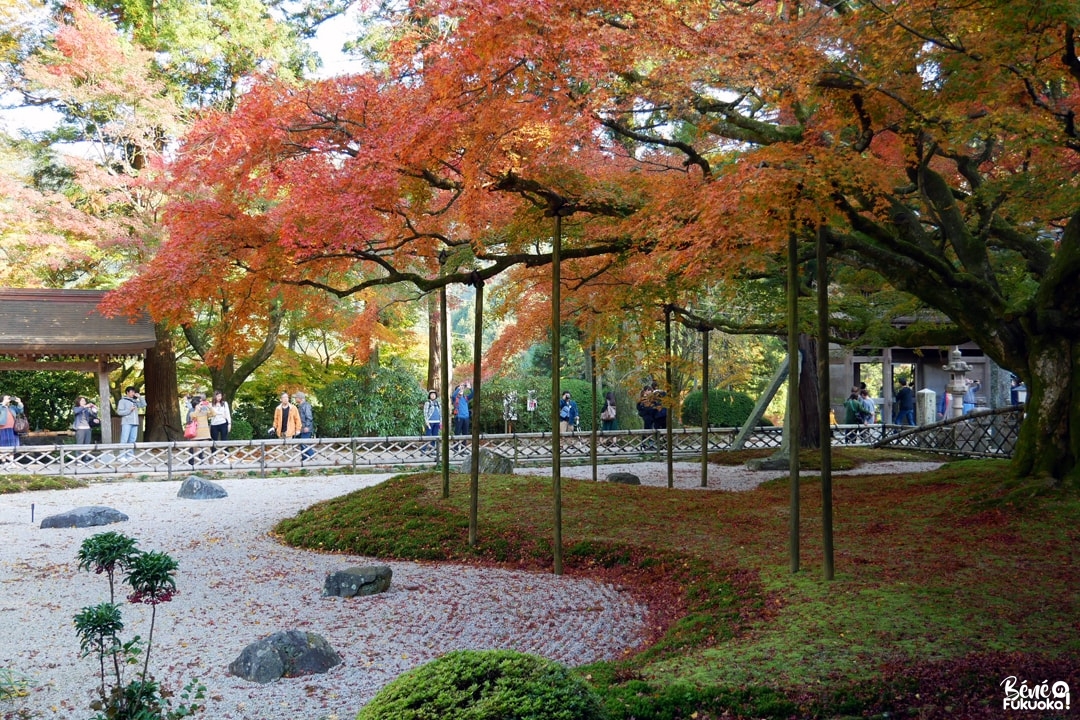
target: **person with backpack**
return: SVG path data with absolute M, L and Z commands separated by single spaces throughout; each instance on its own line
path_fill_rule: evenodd
M 854 425 L 861 424 L 860 417 L 862 406 L 859 395 L 859 391 L 857 387 L 853 387 L 848 397 L 843 403 L 844 411 L 844 425 Z M 845 442 L 849 444 L 853 443 L 857 436 L 856 430 L 848 430 L 845 434 Z
M 428 398 L 425 402 L 423 410 L 425 429 L 425 435 L 431 437 L 437 437 L 441 431 L 441 408 L 437 391 L 431 389 L 428 394 Z M 428 451 L 437 453 L 437 445 L 433 442 L 425 446 Z
M 613 393 L 609 391 L 605 396 L 605 402 L 604 407 L 599 416 L 602 423 L 601 430 L 606 432 L 615 430 L 617 426 L 616 417 L 616 404 Z
M 20 398 L 3 394 L 0 404 L 0 447 L 18 447 L 20 443 L 19 437 L 15 431 L 16 418 L 24 413 L 24 407 Z

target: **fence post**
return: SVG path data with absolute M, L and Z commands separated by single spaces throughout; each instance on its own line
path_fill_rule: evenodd
M 260 445 L 260 476 L 265 477 L 266 473 L 266 442 L 261 440 Z
M 170 443 L 167 449 L 167 480 L 172 480 L 173 460 L 173 453 L 174 443 Z

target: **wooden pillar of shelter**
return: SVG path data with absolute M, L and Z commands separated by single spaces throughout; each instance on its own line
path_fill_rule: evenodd
M 112 433 L 111 410 L 111 400 L 109 384 L 109 373 L 110 367 L 105 356 L 100 356 L 98 362 L 96 371 L 98 380 L 99 397 L 98 408 L 98 416 L 101 422 L 101 441 L 104 445 L 113 443 Z

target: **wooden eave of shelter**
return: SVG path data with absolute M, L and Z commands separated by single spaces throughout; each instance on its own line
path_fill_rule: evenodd
M 87 369 L 127 358 L 140 357 L 156 343 L 153 322 L 145 316 L 132 320 L 125 317 L 105 317 L 98 308 L 106 291 L 34 289 L 0 289 L 0 360 L 0 369 Z

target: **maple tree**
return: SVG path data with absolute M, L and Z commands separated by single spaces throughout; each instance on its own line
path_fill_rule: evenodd
M 1080 313 L 1070 290 L 1079 278 L 1080 213 L 1075 202 L 1078 138 L 1075 122 L 1080 72 L 1075 43 L 1077 10 L 1073 4 L 992 2 L 946 8 L 935 2 L 877 3 L 611 3 L 570 1 L 515 4 L 472 1 L 415 4 L 421 16 L 458 18 L 452 41 L 423 45 L 425 78 L 451 66 L 484 97 L 484 115 L 524 110 L 523 90 L 553 106 L 543 110 L 552 121 L 590 124 L 597 145 L 607 139 L 608 165 L 629 158 L 658 179 L 633 215 L 637 238 L 646 232 L 658 242 L 650 262 L 677 269 L 684 282 L 760 265 L 794 232 L 809 242 L 821 224 L 834 261 L 875 270 L 892 285 L 938 310 L 1000 364 L 1017 372 L 1030 386 L 1029 414 L 1015 461 L 1018 472 L 1076 479 L 1077 437 L 1074 395 L 1078 368 L 1075 332 Z

